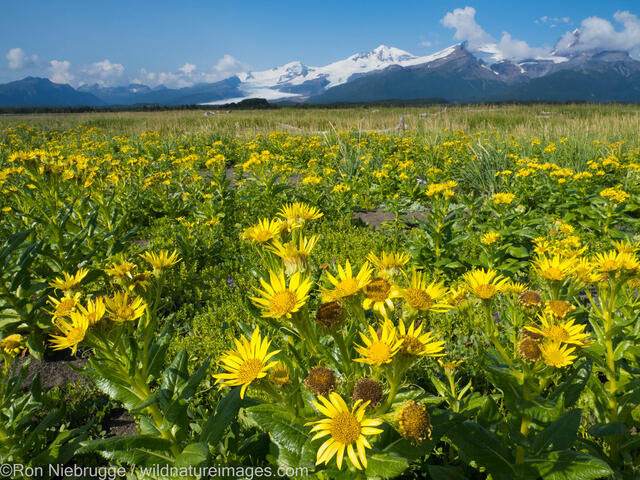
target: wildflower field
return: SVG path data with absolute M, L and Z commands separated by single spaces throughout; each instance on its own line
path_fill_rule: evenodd
M 0 459 L 0 464 L 123 466 L 129 478 L 209 478 L 194 468 L 228 467 L 226 478 L 246 478 L 259 467 L 274 477 L 333 479 L 640 479 L 640 152 L 638 112 L 629 106 L 516 107 L 402 109 L 240 112 L 203 118 L 202 112 L 0 118 Z M 172 466 L 171 475 L 145 473 L 133 467 Z M 69 378 L 53 384 L 47 375 L 68 370 Z M 408 130 L 394 131 L 399 115 L 406 115 Z

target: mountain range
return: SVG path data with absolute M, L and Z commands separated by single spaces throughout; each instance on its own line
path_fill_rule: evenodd
M 517 62 L 504 59 L 491 63 L 486 59 L 496 57 L 495 52 L 470 52 L 465 43 L 454 45 L 429 56 L 415 56 L 403 50 L 382 45 L 370 52 L 360 53 L 322 67 L 314 67 L 295 62 L 264 71 L 242 73 L 218 82 L 176 89 L 135 84 L 113 87 L 86 84 L 75 89 L 68 85 L 55 84 L 46 79 L 30 77 L 0 86 L 0 106 L 94 106 L 156 104 L 164 105 L 205 104 L 225 104 L 251 98 L 265 98 L 271 102 L 324 103 L 347 102 L 373 102 L 387 99 L 406 100 L 421 98 L 439 98 L 453 103 L 518 100 L 555 101 L 627 102 L 640 101 L 640 63 L 623 51 L 584 50 L 572 48 L 579 41 L 579 32 L 575 30 L 573 44 L 558 45 L 548 56 L 527 59 Z

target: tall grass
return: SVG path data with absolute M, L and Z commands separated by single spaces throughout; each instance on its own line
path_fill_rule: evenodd
M 521 137 L 539 137 L 544 142 L 566 137 L 578 142 L 586 142 L 596 139 L 607 141 L 623 140 L 637 142 L 640 130 L 640 107 L 633 105 L 551 105 L 517 106 L 478 105 L 474 106 L 379 107 L 340 109 L 308 109 L 284 108 L 276 110 L 233 111 L 229 114 L 205 116 L 203 111 L 132 112 L 0 116 L 0 128 L 22 123 L 50 129 L 64 129 L 80 125 L 98 127 L 114 134 L 134 134 L 154 130 L 166 135 L 208 134 L 218 138 L 252 135 L 274 131 L 283 131 L 295 135 L 306 134 L 310 135 L 354 128 L 361 131 L 376 130 L 392 130 L 397 126 L 399 118 L 403 116 L 409 129 L 427 137 L 438 135 L 446 129 L 471 132 L 497 130 L 500 134 Z

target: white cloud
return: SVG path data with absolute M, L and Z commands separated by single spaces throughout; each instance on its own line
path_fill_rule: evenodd
M 197 83 L 211 83 L 225 79 L 239 73 L 246 71 L 250 68 L 248 64 L 239 61 L 230 55 L 226 54 L 212 67 L 208 70 L 197 70 L 197 65 L 187 62 L 175 72 L 151 72 L 145 69 L 141 69 L 136 77 L 131 80 L 135 83 L 140 83 L 152 86 L 156 86 L 163 85 L 170 88 L 182 88 L 191 86 Z
M 502 36 L 497 45 L 497 48 L 504 58 L 517 60 L 521 59 L 530 58 L 547 55 L 549 52 L 549 47 L 531 47 L 525 41 L 512 38 L 508 32 L 503 32 Z
M 563 23 L 568 24 L 571 20 L 569 16 L 561 17 L 550 17 L 545 15 L 534 21 L 534 23 L 539 24 L 547 24 L 551 27 L 555 27 L 559 24 Z
M 197 66 L 194 64 L 187 62 L 178 70 L 182 72 L 182 73 L 186 75 L 190 75 L 196 70 Z
M 559 53 L 567 53 L 573 51 L 580 51 L 592 49 L 617 50 L 629 51 L 634 56 L 640 56 L 640 18 L 628 11 L 617 11 L 613 16 L 614 20 L 623 27 L 618 31 L 610 21 L 599 17 L 589 17 L 582 21 L 578 32 L 566 32 L 558 42 L 557 47 Z
M 212 67 L 210 75 L 217 76 L 217 80 L 220 80 L 244 71 L 247 71 L 250 67 L 249 65 L 236 59 L 229 54 L 225 54 L 217 63 L 214 67 Z
M 442 18 L 441 22 L 445 27 L 455 29 L 454 39 L 468 42 L 469 49 L 473 49 L 485 44 L 494 41 L 490 34 L 484 31 L 480 25 L 476 23 L 475 18 L 476 11 L 473 7 L 467 6 L 463 8 L 456 8 L 453 12 L 449 12 Z
M 430 41 L 421 41 L 420 44 L 421 46 L 426 47 L 430 47 L 434 44 Z
M 122 77 L 125 69 L 123 65 L 118 63 L 112 63 L 110 60 L 106 59 L 105 60 L 93 63 L 87 68 L 83 69 L 83 79 L 84 83 L 96 83 L 102 86 L 112 86 L 118 83 Z
M 33 67 L 37 65 L 39 60 L 37 55 L 29 55 L 20 48 L 12 48 L 6 53 L 6 58 L 8 62 L 9 69 L 14 70 L 18 70 Z
M 63 61 L 51 60 L 48 69 L 50 73 L 49 78 L 53 83 L 67 84 L 72 83 L 75 77 L 69 70 L 71 66 L 70 62 L 65 60 Z
M 467 42 L 467 48 L 473 52 L 481 52 L 490 55 L 493 61 L 499 61 L 505 59 L 516 60 L 520 60 L 534 56 L 543 55 L 548 53 L 550 49 L 547 47 L 531 47 L 525 41 L 513 38 L 508 32 L 504 32 L 499 42 L 496 43 L 495 39 L 478 24 L 475 19 L 476 10 L 472 7 L 468 6 L 464 8 L 458 8 L 446 14 L 440 22 L 446 27 L 455 29 L 454 39 Z

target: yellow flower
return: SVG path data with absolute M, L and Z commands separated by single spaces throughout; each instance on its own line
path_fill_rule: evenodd
M 298 270 L 305 271 L 307 267 L 309 255 L 317 242 L 319 237 L 315 235 L 308 239 L 300 235 L 298 246 L 293 240 L 283 245 L 278 239 L 273 241 L 272 245 L 267 246 L 267 250 L 271 251 L 282 259 L 287 273 L 292 273 Z
M 316 207 L 311 206 L 301 202 L 294 202 L 282 206 L 278 213 L 283 218 L 294 223 L 303 223 L 308 220 L 318 219 L 323 216 L 323 213 Z
M 481 239 L 482 243 L 489 245 L 495 243 L 501 236 L 502 235 L 498 232 L 489 232 L 485 234 L 484 234 Z
M 571 302 L 560 300 L 550 300 L 546 302 L 545 313 L 552 315 L 556 318 L 560 319 L 564 319 L 568 313 L 569 313 L 577 308 L 569 303 Z
M 328 399 L 322 396 L 317 397 L 319 401 L 312 404 L 327 418 L 317 421 L 308 423 L 305 425 L 314 425 L 311 432 L 317 432 L 311 441 L 328 436 L 330 437 L 320 447 L 317 452 L 316 465 L 323 463 L 326 465 L 335 455 L 338 468 L 341 469 L 345 451 L 353 466 L 360 470 L 367 467 L 365 448 L 372 448 L 366 437 L 382 433 L 381 429 L 375 428 L 383 423 L 380 419 L 364 419 L 365 410 L 368 402 L 356 401 L 351 411 L 341 396 L 334 392 L 330 392 Z
M 575 350 L 576 347 L 570 347 L 567 345 L 562 345 L 558 343 L 551 342 L 547 343 L 544 343 L 539 346 L 543 358 L 546 364 L 560 369 L 561 367 L 571 365 L 578 356 L 570 354 Z
M 445 373 L 450 374 L 451 374 L 465 361 L 461 360 L 454 360 L 444 361 L 440 359 L 438 359 L 438 364 L 444 369 Z
M 610 275 L 620 272 L 621 273 L 625 271 L 632 273 L 637 273 L 640 269 L 640 263 L 635 255 L 635 254 L 623 251 L 610 250 L 609 252 L 597 254 L 593 260 L 592 258 L 592 264 L 599 273 Z
M 273 383 L 277 385 L 282 386 L 286 385 L 290 383 L 290 375 L 289 368 L 283 362 L 277 361 L 273 368 L 269 374 L 269 380 Z
M 136 265 L 127 261 L 123 261 L 118 264 L 116 263 L 112 263 L 112 267 L 108 269 L 105 269 L 105 272 L 110 275 L 119 279 L 125 278 L 132 279 L 132 272 L 136 267 Z
M 61 317 L 69 316 L 70 313 L 75 310 L 75 309 L 78 304 L 81 294 L 78 292 L 71 296 L 66 296 L 59 300 L 58 300 L 51 296 L 50 295 L 47 303 L 53 307 L 53 311 L 49 312 L 54 318 Z
M 563 258 L 558 255 L 556 255 L 551 258 L 544 256 L 539 256 L 535 261 L 534 266 L 534 270 L 543 278 L 550 281 L 562 281 L 572 274 L 577 262 L 576 258 Z
M 12 334 L 0 340 L 0 351 L 3 351 L 7 356 L 14 357 L 26 351 L 25 339 L 22 335 L 18 334 Z
M 616 186 L 618 187 L 612 188 L 614 187 L 604 189 L 600 192 L 600 196 L 616 203 L 622 203 L 629 199 L 630 195 L 621 189 L 621 185 Z
M 510 280 L 505 284 L 504 288 L 504 292 L 512 294 L 516 296 L 527 290 L 527 286 L 523 283 L 519 282 L 514 282 Z
M 176 250 L 174 250 L 171 254 L 166 250 L 162 249 L 157 253 L 149 252 L 139 255 L 152 266 L 154 275 L 158 276 L 163 271 L 181 261 Z
M 372 308 L 386 318 L 387 315 L 386 308 L 392 311 L 394 307 L 392 299 L 398 297 L 399 293 L 398 289 L 391 284 L 386 279 L 378 277 L 371 280 L 368 284 L 364 286 L 364 292 L 365 298 L 363 302 L 363 308 L 367 310 Z
M 391 322 L 386 320 L 380 330 L 380 334 L 371 326 L 368 327 L 370 336 L 368 337 L 360 331 L 359 334 L 365 346 L 356 345 L 355 350 L 363 357 L 354 361 L 379 366 L 383 364 L 390 363 L 399 350 L 402 345 L 402 340 L 398 338 L 397 331 Z
M 289 281 L 289 286 L 287 287 L 285 279 L 284 270 L 277 272 L 269 271 L 270 279 L 269 283 L 263 279 L 259 279 L 264 290 L 256 289 L 261 297 L 250 297 L 254 304 L 262 310 L 262 317 L 279 318 L 284 317 L 291 318 L 291 314 L 299 311 L 306 302 L 308 298 L 308 293 L 312 285 L 308 278 L 302 278 L 301 272 L 295 272 L 291 277 Z
M 516 197 L 514 194 L 510 193 L 497 193 L 492 196 L 493 200 L 496 205 L 505 204 L 509 204 L 513 202 L 513 201 Z
M 426 195 L 430 197 L 436 195 L 442 195 L 445 199 L 454 195 L 454 191 L 453 189 L 457 186 L 457 182 L 453 181 L 447 181 L 440 183 L 433 183 L 428 186 L 426 193 Z
M 535 334 L 541 335 L 546 338 L 555 343 L 562 343 L 571 344 L 579 346 L 586 346 L 589 339 L 589 335 L 584 333 L 585 325 L 581 324 L 575 324 L 573 319 L 566 322 L 556 323 L 551 319 L 545 316 L 539 315 L 538 317 L 541 323 L 541 327 L 531 326 L 524 327 L 526 330 Z
M 251 339 L 247 340 L 243 335 L 240 340 L 234 339 L 236 350 L 230 350 L 221 358 L 220 363 L 222 367 L 227 372 L 213 375 L 219 384 L 219 390 L 226 386 L 232 387 L 242 386 L 240 393 L 241 398 L 243 398 L 248 387 L 253 381 L 265 377 L 270 368 L 276 367 L 277 361 L 269 362 L 271 358 L 281 351 L 279 350 L 269 352 L 270 342 L 266 336 L 264 339 L 260 336 L 259 328 L 257 326 L 252 334 Z
M 402 320 L 400 320 L 397 328 L 398 336 L 402 343 L 400 352 L 405 355 L 414 356 L 435 357 L 444 356 L 445 354 L 441 353 L 444 349 L 445 341 L 436 341 L 432 332 L 422 332 L 423 323 L 420 322 L 416 327 L 416 322 L 412 321 L 407 328 Z
M 63 271 L 63 278 L 58 277 L 53 281 L 48 284 L 55 289 L 63 291 L 65 294 L 69 294 L 78 288 L 82 280 L 86 277 L 89 272 L 86 268 L 79 269 L 73 276 Z
M 54 350 L 61 350 L 67 348 L 71 348 L 72 354 L 75 354 L 78 344 L 84 340 L 89 324 L 87 317 L 77 312 L 71 312 L 68 320 L 59 317 L 54 323 L 63 335 L 51 335 L 51 342 Z
M 328 289 L 321 286 L 322 298 L 323 302 L 329 302 L 352 296 L 359 292 L 365 286 L 371 281 L 372 270 L 367 261 L 362 267 L 356 277 L 353 276 L 352 268 L 349 261 L 347 260 L 344 268 L 338 264 L 338 279 L 326 270 L 326 274 L 334 289 Z
M 442 312 L 453 308 L 445 303 L 439 303 L 439 300 L 444 299 L 447 295 L 448 291 L 442 282 L 431 282 L 428 286 L 426 278 L 423 273 L 414 269 L 412 272 L 411 282 L 407 288 L 399 289 L 400 296 L 406 303 L 410 310 L 415 312 L 420 311 L 431 311 Z
M 408 253 L 390 252 L 388 255 L 384 250 L 379 258 L 372 251 L 366 256 L 367 260 L 384 272 L 390 274 L 407 264 L 411 257 Z
M 495 295 L 505 289 L 509 280 L 501 275 L 496 271 L 492 269 L 485 270 L 483 269 L 475 269 L 464 274 L 463 278 L 469 291 L 473 293 L 482 300 L 486 300 L 490 299 Z
M 246 228 L 240 238 L 253 241 L 260 243 L 264 243 L 276 237 L 281 230 L 281 226 L 280 221 L 276 219 L 270 220 L 266 218 L 262 218 L 256 225 Z
M 590 259 L 584 258 L 576 259 L 576 263 L 573 269 L 572 274 L 575 278 L 582 282 L 587 283 L 595 283 L 600 281 L 602 277 L 601 273 L 596 272 L 595 268 Z
M 142 298 L 138 297 L 132 301 L 127 292 L 119 292 L 106 299 L 106 308 L 109 312 L 111 319 L 116 322 L 127 322 L 135 320 L 143 315 L 146 309 L 146 305 Z
M 78 304 L 78 309 L 88 320 L 90 326 L 97 324 L 103 317 L 106 312 L 106 307 L 102 298 L 98 298 L 96 299 L 87 301 L 86 307 Z
M 614 247 L 618 252 L 632 254 L 638 251 L 638 244 L 632 244 L 627 240 L 623 240 L 619 241 L 611 240 Z

